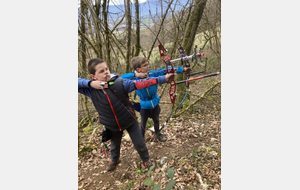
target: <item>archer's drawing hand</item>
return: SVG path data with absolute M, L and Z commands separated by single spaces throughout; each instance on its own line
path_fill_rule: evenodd
M 103 89 L 101 87 L 101 83 L 104 83 L 100 81 L 95 80 L 97 81 L 92 81 L 90 84 L 91 87 L 95 89 Z M 108 88 L 107 82 L 105 82 L 104 88 Z
M 192 70 L 191 67 L 184 67 L 183 69 L 184 73 L 186 71 L 191 71 Z
M 177 74 L 176 72 L 174 73 L 169 73 L 165 75 L 165 80 L 168 82 L 172 81 Z

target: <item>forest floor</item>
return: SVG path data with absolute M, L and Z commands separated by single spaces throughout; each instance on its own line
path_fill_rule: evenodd
M 156 185 L 160 185 L 160 189 L 165 189 L 167 184 L 171 179 L 168 178 L 168 169 L 171 168 L 174 172 L 173 178 L 176 182 L 173 189 L 179 189 L 184 190 L 189 189 L 214 190 L 221 189 L 221 111 L 219 106 L 212 106 L 204 112 L 200 109 L 194 110 L 193 114 L 185 113 L 179 117 L 170 120 L 162 132 L 167 138 L 167 142 L 161 142 L 156 139 L 154 134 L 151 130 L 147 129 L 145 137 L 145 142 L 149 151 L 151 161 L 156 166 L 150 173 L 144 166 L 128 135 L 125 135 L 122 140 L 120 162 L 114 171 L 107 172 L 106 169 L 110 155 L 106 150 L 107 158 L 104 154 L 102 147 L 97 147 L 86 152 L 78 158 L 78 190 L 110 190 L 125 189 L 140 190 L 153 189 L 154 183 L 151 187 L 143 185 L 149 175 Z M 161 117 L 160 122 L 163 123 L 170 112 L 170 105 L 161 103 Z M 95 143 L 100 141 L 100 137 L 96 137 L 90 142 Z M 110 149 L 110 140 L 106 144 Z M 81 135 L 84 131 L 78 131 Z
M 162 142 L 158 141 L 150 130 L 147 130 L 145 141 L 152 161 L 155 165 L 153 177 L 156 184 L 161 184 L 162 190 L 169 180 L 167 177 L 167 169 L 172 168 L 175 173 L 174 179 L 176 182 L 175 189 L 221 189 L 221 128 L 220 113 L 214 115 L 210 114 L 200 117 L 193 115 L 190 117 L 180 118 L 170 121 L 168 126 L 166 126 L 162 132 L 167 138 L 167 142 Z M 79 189 L 90 189 L 94 190 L 101 189 L 131 189 L 151 189 L 144 187 L 143 182 L 147 177 L 147 169 L 143 167 L 141 160 L 131 141 L 124 138 L 122 141 L 120 162 L 114 171 L 106 172 L 106 169 L 109 158 L 109 150 L 106 158 L 101 148 L 88 152 L 78 159 L 78 185 Z M 110 146 L 110 140 L 106 145 Z M 199 179 L 200 175 L 202 179 Z

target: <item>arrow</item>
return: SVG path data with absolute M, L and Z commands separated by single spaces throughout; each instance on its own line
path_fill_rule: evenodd
M 216 72 L 211 74 L 210 74 L 198 77 L 186 80 L 176 82 L 176 84 L 179 84 L 192 81 L 205 78 L 218 75 L 219 73 L 220 75 L 220 72 Z

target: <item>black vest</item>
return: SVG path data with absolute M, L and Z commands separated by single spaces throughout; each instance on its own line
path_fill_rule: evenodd
M 92 100 L 95 107 L 100 117 L 100 123 L 104 125 L 109 129 L 113 131 L 118 131 L 120 130 L 116 120 L 116 117 L 122 130 L 126 129 L 132 125 L 136 122 L 134 109 L 131 104 L 129 100 L 128 93 L 124 90 L 123 85 L 123 78 L 118 78 L 114 81 L 114 84 L 110 85 L 106 90 L 107 95 L 102 91 L 104 90 L 93 89 L 92 96 Z M 108 94 L 109 100 L 108 100 L 107 96 Z M 110 99 L 110 104 L 109 102 Z

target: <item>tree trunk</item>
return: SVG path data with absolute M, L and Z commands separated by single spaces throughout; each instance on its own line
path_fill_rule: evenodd
M 87 70 L 86 61 L 86 52 L 85 39 L 83 35 L 85 35 L 86 32 L 85 27 L 86 24 L 85 19 L 86 6 L 83 1 L 84 0 L 81 0 L 81 6 L 80 4 L 81 12 L 81 20 L 80 18 L 81 24 L 81 28 L 80 26 L 81 31 L 83 34 L 80 39 L 81 41 L 81 58 L 82 66 L 82 70 L 85 71 Z
M 108 12 L 107 9 L 108 5 L 107 7 L 107 0 L 103 0 L 102 8 L 103 20 L 105 36 L 106 40 L 105 38 L 106 52 L 107 52 L 106 54 L 106 58 L 103 60 L 107 63 L 109 70 L 112 70 L 111 63 L 111 58 L 110 53 L 111 55 L 110 44 L 110 34 L 108 26 L 107 17 Z
M 140 27 L 139 12 L 139 0 L 135 0 L 135 12 L 136 20 L 135 18 L 136 22 L 136 30 L 135 45 L 135 51 L 134 56 L 139 56 L 140 51 L 141 47 L 140 42 Z
M 130 4 L 130 0 L 124 0 L 125 9 L 126 19 L 126 24 L 127 40 L 127 45 L 126 49 L 127 48 L 126 58 L 125 62 L 126 60 L 126 68 L 125 73 L 128 73 L 130 68 L 130 57 L 131 53 L 130 55 L 131 49 L 131 15 Z
M 191 16 L 187 25 L 186 32 L 185 30 L 185 35 L 183 41 L 182 46 L 184 49 L 186 54 L 190 55 L 193 45 L 198 26 L 199 26 L 200 21 L 204 11 L 207 0 L 195 0 L 195 5 L 192 11 Z
M 162 19 L 164 15 L 163 14 L 163 0 L 160 0 L 161 10 L 161 17 Z M 161 32 L 161 38 L 160 36 L 161 42 L 163 45 L 165 43 L 164 36 L 164 32 Z
M 81 6 L 80 4 L 81 10 L 81 23 L 80 27 L 81 31 L 81 49 L 82 67 L 83 73 L 87 73 L 86 55 L 87 51 L 86 46 L 85 40 L 86 41 L 84 36 L 86 33 L 86 25 L 85 18 L 87 10 L 87 7 L 85 3 L 81 0 Z M 85 109 L 89 123 L 90 126 L 92 122 L 92 120 L 90 116 L 90 112 L 87 105 L 87 98 L 85 95 Z M 85 77 L 87 76 L 82 76 Z
M 95 46 L 98 48 L 98 52 L 96 52 L 97 57 L 103 59 L 102 46 L 102 40 L 100 35 L 99 34 L 99 30 L 97 29 L 101 28 L 99 26 L 100 12 L 101 4 L 101 0 L 96 0 L 95 3 L 95 11 L 97 20 L 94 20 L 94 32 L 96 36 L 96 38 L 95 42 L 97 41 L 99 43 L 95 43 Z
M 195 4 L 193 8 L 188 22 L 183 41 L 182 46 L 185 51 L 186 56 L 187 55 L 191 55 L 191 51 L 194 46 L 194 41 L 199 24 L 204 11 L 207 0 L 195 0 Z M 177 89 L 177 93 L 178 95 L 176 99 L 177 99 L 176 105 L 175 106 L 177 107 L 179 103 L 183 98 L 186 91 L 186 86 L 184 85 L 178 85 Z M 182 80 L 185 80 L 186 76 L 186 74 L 182 75 L 179 75 L 175 78 L 179 81 Z M 186 99 L 189 99 L 189 96 L 187 96 Z

